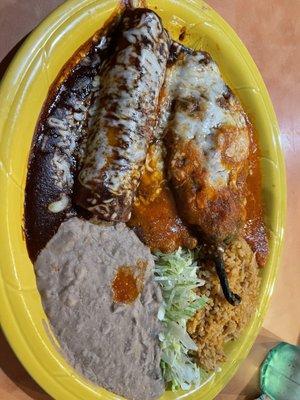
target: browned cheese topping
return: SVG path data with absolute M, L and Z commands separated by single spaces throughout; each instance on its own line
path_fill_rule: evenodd
M 97 99 L 97 112 L 88 139 L 83 166 L 79 174 L 79 182 L 76 203 L 103 219 L 113 221 L 129 221 L 133 198 L 140 180 L 141 168 L 145 160 L 149 143 L 153 136 L 153 130 L 156 119 L 156 112 L 160 91 L 164 80 L 169 46 L 169 37 L 164 29 L 158 16 L 152 11 L 145 9 L 130 9 L 125 11 L 117 37 L 117 46 L 113 55 L 104 64 L 100 73 L 100 93 Z

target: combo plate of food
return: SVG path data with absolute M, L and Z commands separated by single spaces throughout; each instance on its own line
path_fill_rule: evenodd
M 56 10 L 31 34 L 17 54 L 1 83 L 0 142 L 1 321 L 4 331 L 16 354 L 32 376 L 54 399 L 110 399 L 125 398 L 129 400 L 172 399 L 213 399 L 234 374 L 249 351 L 261 326 L 275 282 L 283 236 L 285 208 L 285 176 L 276 117 L 264 83 L 251 57 L 235 33 L 215 11 L 202 1 L 175 0 L 132 2 L 69 0 Z

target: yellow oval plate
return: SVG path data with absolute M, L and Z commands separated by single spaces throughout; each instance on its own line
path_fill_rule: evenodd
M 0 217 L 0 249 L 1 261 L 0 288 L 1 322 L 5 333 L 16 354 L 28 371 L 45 390 L 56 399 L 66 400 L 117 399 L 117 396 L 91 384 L 72 370 L 60 354 L 58 345 L 50 332 L 37 289 L 33 267 L 29 259 L 22 230 L 23 218 L 24 191 L 27 171 L 27 164 L 32 138 L 39 115 L 50 86 L 64 64 L 80 46 L 100 28 L 113 11 L 117 4 L 115 0 L 69 0 L 51 14 L 28 38 L 18 53 L 2 81 L 0 92 L 0 183 L 1 196 Z M 218 64 L 226 80 L 240 98 L 258 133 L 261 152 L 261 164 L 263 179 L 263 192 L 266 214 L 266 223 L 271 233 L 270 243 L 271 251 L 268 264 L 262 271 L 261 294 L 256 314 L 241 338 L 228 346 L 228 361 L 222 365 L 222 371 L 215 374 L 199 389 L 188 394 L 189 399 L 213 399 L 235 373 L 240 363 L 247 355 L 261 326 L 272 292 L 277 270 L 283 232 L 286 190 L 283 160 L 279 140 L 279 129 L 270 99 L 261 77 L 247 50 L 233 31 L 216 12 L 201 0 L 149 0 L 147 5 L 161 15 L 164 23 L 174 37 L 178 38 L 181 27 L 187 26 L 187 35 L 184 43 L 195 48 L 209 51 Z M 166 392 L 162 399 L 177 399 L 186 394 L 182 392 Z

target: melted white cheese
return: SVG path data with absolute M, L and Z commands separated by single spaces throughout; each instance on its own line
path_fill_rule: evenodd
M 114 65 L 107 64 L 103 70 L 103 84 L 100 91 L 99 104 L 91 110 L 95 117 L 88 145 L 83 168 L 79 175 L 81 184 L 92 189 L 102 170 L 105 174 L 104 185 L 111 193 L 121 195 L 131 191 L 136 184 L 135 176 L 140 168 L 146 156 L 148 141 L 146 132 L 152 133 L 151 120 L 151 115 L 155 109 L 165 73 L 168 49 L 166 41 L 166 36 L 157 15 L 145 11 L 136 27 L 123 31 L 123 35 L 129 43 L 124 49 L 117 51 L 117 57 Z M 123 145 L 117 146 L 110 145 L 108 138 L 112 128 L 116 130 L 117 139 Z M 159 53 L 164 43 L 164 54 Z M 143 45 L 143 39 L 147 39 Z
M 71 188 L 73 185 L 73 177 L 71 173 L 71 166 L 69 158 L 58 149 L 56 149 L 51 162 L 53 170 L 53 178 L 55 183 L 58 188 L 63 189 Z
M 69 97 L 69 103 L 72 109 L 64 109 L 56 108 L 53 114 L 49 116 L 46 122 L 48 126 L 53 129 L 50 132 L 58 137 L 55 144 L 55 150 L 51 161 L 52 171 L 52 177 L 57 188 L 68 192 L 72 189 L 74 182 L 72 171 L 73 156 L 77 146 L 78 141 L 82 134 L 85 121 L 88 112 L 90 112 L 88 105 L 90 100 L 89 96 L 84 103 L 75 98 Z M 92 84 L 93 88 L 99 89 L 100 82 L 100 78 L 97 74 L 93 80 Z M 85 63 L 90 66 L 91 62 L 89 58 L 86 58 Z M 45 135 L 44 139 L 45 145 L 49 137 Z
M 136 27 L 123 32 L 123 35 L 129 43 L 134 43 L 132 44 L 141 43 L 145 38 L 151 42 L 156 41 L 156 39 L 161 33 L 163 29 L 160 22 L 156 16 L 152 13 L 144 13 L 141 18 L 140 22 Z
M 177 100 L 177 107 L 170 125 L 175 135 L 187 140 L 194 140 L 203 154 L 206 163 L 205 167 L 208 173 L 209 184 L 216 188 L 226 186 L 229 180 L 230 171 L 227 167 L 223 165 L 220 151 L 216 146 L 216 139 L 217 129 L 223 126 L 231 126 L 241 128 L 245 128 L 247 123 L 246 117 L 241 111 L 241 107 L 234 107 L 237 100 L 233 97 L 230 98 L 231 103 L 228 109 L 221 107 L 219 100 L 223 98 L 223 94 L 227 92 L 227 87 L 221 76 L 220 72 L 217 66 L 213 61 L 208 62 L 200 62 L 205 59 L 203 54 L 198 53 L 196 54 L 187 54 L 178 62 L 173 66 L 167 89 L 170 96 Z M 180 103 L 187 105 L 199 104 L 199 110 L 193 111 L 187 111 L 185 107 L 181 107 Z
M 69 206 L 70 202 L 70 198 L 64 193 L 62 193 L 60 199 L 56 201 L 49 204 L 48 206 L 48 210 L 53 213 L 59 213 L 65 210 Z

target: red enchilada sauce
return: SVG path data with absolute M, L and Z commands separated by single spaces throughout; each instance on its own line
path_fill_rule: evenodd
M 249 173 L 246 184 L 247 184 L 247 194 L 246 198 L 247 202 L 246 210 L 247 212 L 246 221 L 243 234 L 245 239 L 248 243 L 255 254 L 256 252 L 256 258 L 259 265 L 262 266 L 266 263 L 269 251 L 268 240 L 267 234 L 263 218 L 263 210 L 261 194 L 261 175 L 259 158 L 260 156 L 256 138 L 253 132 L 249 140 L 251 140 L 249 160 Z
M 146 261 L 140 259 L 134 267 L 125 265 L 119 267 L 117 272 L 112 283 L 113 299 L 116 303 L 122 303 L 129 304 L 134 302 L 142 291 L 144 284 L 145 271 L 148 265 Z
M 197 241 L 183 222 L 178 214 L 172 193 L 166 182 L 164 174 L 158 170 L 157 163 L 154 153 L 154 146 L 149 149 L 150 169 L 144 171 L 133 208 L 131 220 L 127 224 L 134 229 L 142 241 L 154 251 L 171 252 L 176 250 L 180 246 L 192 249 L 197 246 Z M 266 262 L 269 251 L 267 234 L 263 219 L 263 210 L 261 198 L 261 177 L 259 159 L 259 151 L 255 136 L 252 132 L 251 139 L 249 162 L 249 174 L 246 184 L 247 191 L 246 222 L 243 231 L 243 236 L 248 243 L 255 254 L 259 265 L 263 266 Z
M 181 219 L 178 214 L 173 196 L 171 191 L 167 184 L 163 166 L 158 166 L 162 161 L 155 151 L 155 143 L 149 149 L 145 169 L 142 175 L 141 181 L 132 210 L 132 216 L 128 225 L 133 228 L 142 241 L 153 251 L 159 251 L 168 253 L 177 250 L 180 246 L 192 249 L 196 247 L 198 241 L 192 235 Z
M 112 284 L 113 296 L 113 300 L 118 303 L 131 303 L 135 301 L 139 294 L 138 286 L 136 278 L 130 266 L 124 266 L 119 268 L 117 273 Z

